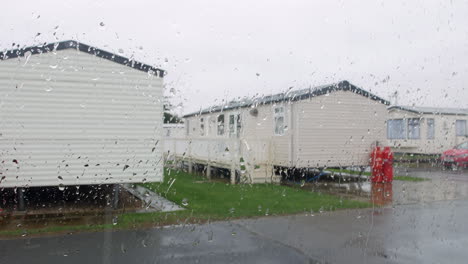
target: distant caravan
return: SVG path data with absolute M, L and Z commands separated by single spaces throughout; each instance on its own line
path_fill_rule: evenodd
M 245 181 L 253 183 L 278 182 L 282 177 L 276 173 L 280 168 L 302 170 L 331 167 L 368 166 L 370 153 L 376 143 L 385 143 L 385 125 L 389 102 L 346 81 L 342 81 L 338 83 L 273 95 L 230 102 L 224 105 L 211 107 L 184 116 L 185 136 L 178 138 L 168 138 L 165 143 L 165 153 L 169 153 L 170 157 L 176 160 L 205 166 L 208 174 L 214 166 L 231 170 L 231 182 Z

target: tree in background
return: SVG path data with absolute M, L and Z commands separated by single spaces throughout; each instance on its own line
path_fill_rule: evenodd
M 175 107 L 170 101 L 170 97 L 168 96 L 164 96 L 164 101 L 163 105 L 164 111 L 164 123 L 183 123 L 182 119 L 176 114 L 174 112 Z

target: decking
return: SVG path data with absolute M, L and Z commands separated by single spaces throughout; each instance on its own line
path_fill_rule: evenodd
M 190 172 L 194 165 L 201 165 L 206 166 L 205 172 L 208 178 L 211 178 L 211 168 L 219 168 L 228 169 L 231 173 L 230 179 L 231 183 L 241 182 L 248 183 L 252 183 L 279 182 L 280 176 L 274 175 L 273 171 L 272 156 L 274 146 L 271 141 L 267 140 L 239 138 L 166 138 L 164 142 L 164 149 L 165 161 L 170 160 L 175 164 L 186 163 Z

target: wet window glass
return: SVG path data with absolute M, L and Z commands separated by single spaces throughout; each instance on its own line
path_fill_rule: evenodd
M 408 128 L 408 139 L 420 139 L 420 119 L 416 118 L 411 118 L 407 120 Z
M 404 119 L 392 119 L 387 121 L 387 138 L 390 139 L 406 139 L 406 123 Z
M 3 1 L 0 28 L 0 264 L 7 263 L 466 263 L 468 258 L 468 103 L 468 1 L 454 0 L 403 1 L 340 0 L 248 1 L 51 0 L 45 1 Z
M 426 119 L 427 131 L 427 139 L 434 139 L 435 137 L 435 123 L 433 118 L 428 118 L 430 119 Z
M 465 120 L 456 120 L 456 125 L 455 123 L 456 129 L 456 135 L 459 136 L 464 136 L 468 135 L 467 132 L 467 121 Z
M 281 107 L 275 107 L 274 110 L 274 129 L 275 135 L 283 135 L 284 133 L 285 124 L 285 120 L 284 107 L 280 106 Z
M 200 118 L 199 123 L 200 121 L 200 136 L 204 136 L 205 134 L 205 120 L 204 118 Z
M 224 125 L 225 127 L 224 113 L 223 115 L 219 115 L 217 118 L 217 123 L 218 121 L 217 128 L 217 132 L 218 136 L 220 136 L 224 135 L 224 129 L 225 131 Z

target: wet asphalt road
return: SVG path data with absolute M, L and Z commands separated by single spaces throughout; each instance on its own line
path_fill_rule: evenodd
M 380 208 L 322 213 L 317 212 L 299 215 L 219 222 L 203 225 L 175 226 L 148 230 L 89 233 L 37 238 L 28 238 L 0 241 L 0 263 L 289 263 L 312 263 L 316 262 L 333 263 L 465 263 L 468 258 L 468 176 L 465 171 L 460 173 L 435 171 L 429 172 L 420 173 L 432 179 L 431 184 L 426 182 L 423 190 L 427 195 L 416 195 L 420 200 Z M 442 188 L 441 193 L 448 195 L 436 196 L 431 195 L 431 190 Z M 417 183 L 405 183 L 412 191 L 418 192 Z M 458 191 L 456 195 L 449 194 L 454 190 Z M 419 173 L 416 169 L 413 175 Z

